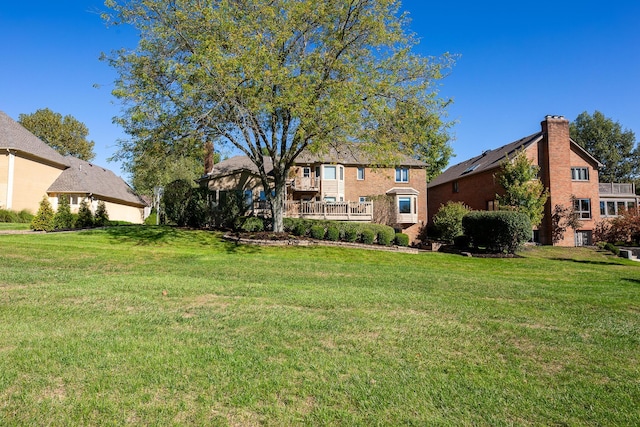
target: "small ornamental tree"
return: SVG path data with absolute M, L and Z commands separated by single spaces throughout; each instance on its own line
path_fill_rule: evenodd
M 93 214 L 92 213 L 89 206 L 89 203 L 85 197 L 80 204 L 78 212 L 78 217 L 76 221 L 76 227 L 83 228 L 92 227 L 94 224 Z
M 533 226 L 538 226 L 541 222 L 544 215 L 544 206 L 548 197 L 548 194 L 537 175 L 539 170 L 539 166 L 533 165 L 532 161 L 527 158 L 524 151 L 520 151 L 512 158 L 506 158 L 500 173 L 497 174 L 498 183 L 504 188 L 504 195 L 496 195 L 501 210 L 511 210 L 527 214 Z
M 55 214 L 46 194 L 42 199 L 40 203 L 38 211 L 32 221 L 30 226 L 32 230 L 39 231 L 50 231 L 54 229 L 54 216 Z
M 576 204 L 576 199 L 572 196 L 570 207 L 556 204 L 554 207 L 552 214 L 552 238 L 553 244 L 556 244 L 562 240 L 568 228 L 576 230 L 582 226 L 582 222 L 580 221 L 580 217 L 575 208 Z
M 187 225 L 189 217 L 187 208 L 192 187 L 189 181 L 184 179 L 180 179 L 172 182 L 165 186 L 164 193 L 162 200 L 163 206 L 163 210 L 168 220 L 179 226 L 183 226 Z
M 109 222 L 109 218 L 105 203 L 103 200 L 98 202 L 96 210 L 94 217 L 94 226 L 106 226 Z
M 445 205 L 441 205 L 439 210 L 435 215 L 433 219 L 435 229 L 440 238 L 448 242 L 453 242 L 457 236 L 463 235 L 462 218 L 472 210 L 461 202 L 448 201 Z
M 54 216 L 54 229 L 68 229 L 73 228 L 74 224 L 74 218 L 71 212 L 69 198 L 66 194 L 58 195 L 58 207 L 56 212 Z
M 610 243 L 615 243 L 622 242 L 636 244 L 640 244 L 640 209 L 635 208 L 622 211 L 617 217 L 610 219 L 605 219 L 598 223 L 596 229 L 594 238 L 598 241 L 602 241 Z

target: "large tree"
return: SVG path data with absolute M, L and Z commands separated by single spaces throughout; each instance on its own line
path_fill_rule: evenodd
M 604 165 L 599 172 L 599 178 L 601 182 L 627 182 L 635 180 L 640 173 L 638 162 L 640 158 L 640 150 L 636 147 L 635 134 L 631 130 L 623 129 L 619 122 L 615 122 L 598 111 L 594 111 L 593 116 L 584 111 L 570 125 L 570 132 L 571 138 L 585 149 Z
M 95 157 L 95 153 L 93 152 L 94 142 L 87 139 L 89 132 L 86 125 L 70 115 L 64 116 L 49 109 L 40 109 L 31 114 L 20 114 L 18 120 L 21 125 L 61 154 L 74 156 L 86 161 L 92 161 Z
M 407 15 L 400 13 L 400 0 L 109 0 L 113 13 L 104 17 L 111 22 L 130 24 L 140 30 L 140 42 L 135 50 L 114 52 L 108 60 L 120 74 L 113 94 L 124 101 L 125 108 L 118 120 L 133 139 L 120 147 L 122 155 L 139 154 L 159 144 L 167 153 L 180 152 L 211 141 L 230 144 L 247 155 L 256 166 L 271 203 L 274 231 L 282 231 L 282 211 L 286 179 L 296 157 L 305 149 L 317 152 L 342 142 L 357 142 L 380 165 L 395 164 L 403 153 L 421 158 L 440 170 L 451 155 L 447 123 L 443 119 L 448 100 L 438 98 L 436 85 L 453 63 L 451 56 L 423 57 L 411 52 L 417 41 L 407 30 Z M 273 159 L 273 170 L 269 176 L 265 170 L 263 158 L 264 151 Z

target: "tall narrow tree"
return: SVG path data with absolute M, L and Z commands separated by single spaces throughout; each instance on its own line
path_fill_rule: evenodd
M 130 24 L 140 30 L 141 38 L 136 50 L 115 52 L 108 61 L 120 74 L 113 94 L 123 100 L 127 109 L 117 120 L 133 138 L 129 145 L 121 145 L 122 155 L 142 153 L 159 143 L 167 153 L 181 151 L 190 138 L 202 147 L 205 141 L 216 139 L 217 143 L 229 143 L 249 157 L 257 167 L 272 209 L 274 230 L 281 232 L 286 179 L 295 159 L 305 148 L 318 153 L 333 144 L 356 141 L 378 164 L 395 164 L 402 153 L 420 157 L 440 169 L 451 154 L 447 131 L 449 124 L 442 119 L 449 101 L 438 98 L 436 85 L 452 64 L 452 56 L 422 57 L 411 52 L 417 40 L 407 30 L 408 17 L 400 12 L 400 0 L 261 0 L 247 1 L 225 0 L 107 0 L 114 13 L 104 17 L 111 22 Z M 265 151 L 272 160 L 273 168 L 268 176 L 263 157 Z

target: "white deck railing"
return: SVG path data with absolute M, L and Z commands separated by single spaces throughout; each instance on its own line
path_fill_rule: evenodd
M 353 221 L 372 221 L 373 217 L 373 202 L 316 202 L 294 201 L 285 201 L 285 216 L 299 218 L 322 219 L 348 220 Z

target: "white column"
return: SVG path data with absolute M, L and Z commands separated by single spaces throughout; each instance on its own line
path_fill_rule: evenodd
M 13 188 L 14 184 L 14 172 L 15 156 L 13 152 L 9 151 L 8 162 L 8 169 L 7 192 L 7 196 L 6 209 L 8 210 L 12 209 Z

